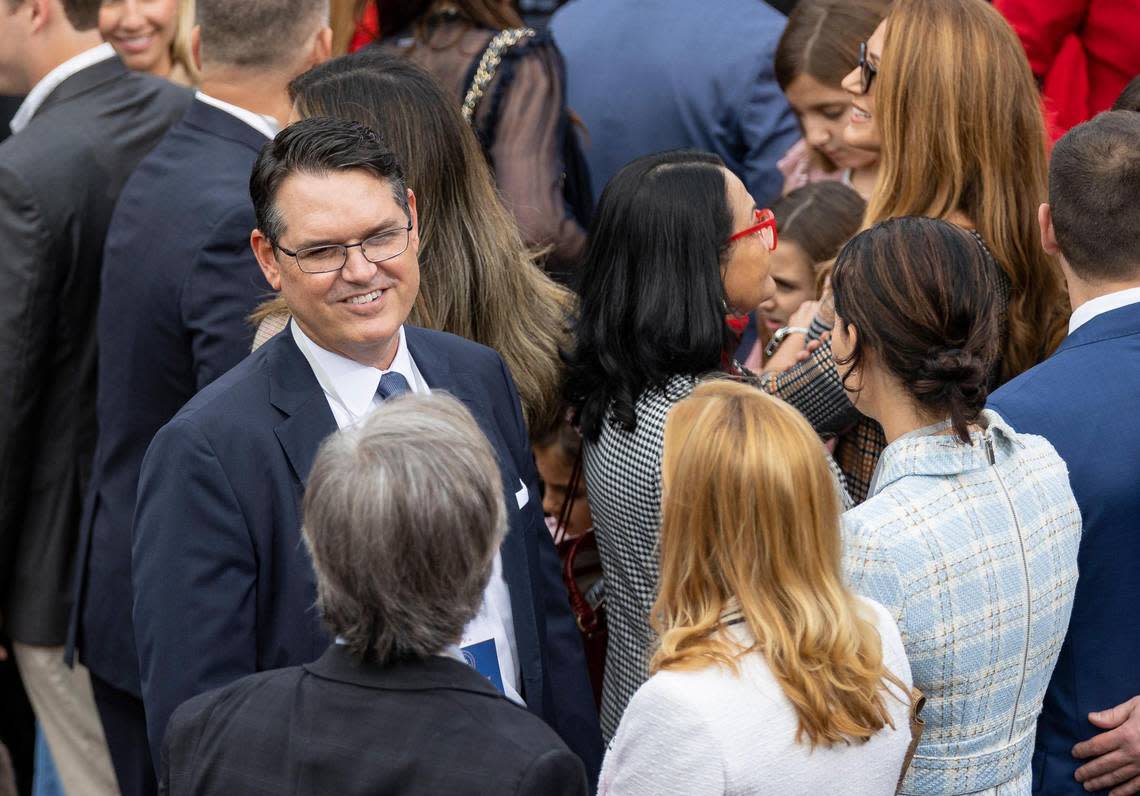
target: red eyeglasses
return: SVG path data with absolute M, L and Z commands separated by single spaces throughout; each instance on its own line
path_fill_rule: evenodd
M 758 234 L 761 240 L 770 252 L 777 248 L 777 229 L 776 218 L 770 209 L 755 209 L 755 224 L 730 236 L 729 243 L 753 234 Z

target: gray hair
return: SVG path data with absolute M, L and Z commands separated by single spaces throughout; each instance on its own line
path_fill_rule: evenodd
M 506 514 L 495 452 L 466 408 L 454 398 L 438 393 L 428 396 L 408 395 L 383 402 L 361 425 L 334 434 L 323 443 L 311 471 L 303 503 L 303 536 L 316 570 L 318 607 L 326 624 L 356 658 L 384 662 L 403 657 L 421 658 L 438 653 L 459 640 L 465 625 L 478 613 L 494 559 L 506 530 Z
M 263 68 L 292 63 L 298 56 L 298 49 L 322 27 L 328 24 L 329 0 L 196 0 L 196 20 L 200 28 L 202 62 L 247 68 Z

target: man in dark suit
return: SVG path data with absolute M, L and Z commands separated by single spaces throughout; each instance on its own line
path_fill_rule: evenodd
M 314 118 L 288 127 L 259 156 L 250 185 L 258 224 L 251 241 L 268 283 L 281 291 L 294 319 L 290 326 L 192 399 L 156 436 L 142 465 L 133 544 L 134 623 L 152 752 L 159 751 L 170 713 L 185 699 L 253 672 L 308 662 L 320 656 L 329 642 L 313 608 L 315 592 L 312 567 L 300 540 L 299 499 L 319 444 L 330 433 L 358 422 L 390 391 L 448 391 L 465 402 L 495 450 L 510 523 L 479 617 L 463 636 L 483 671 L 504 693 L 547 721 L 595 773 L 600 764 L 600 737 L 579 635 L 573 623 L 554 548 L 542 517 L 535 470 L 517 392 L 499 354 L 460 338 L 404 325 L 418 291 L 418 230 L 414 195 L 404 187 L 401 167 L 370 130 L 353 123 Z M 403 489 L 431 488 L 431 484 L 401 483 Z
M 464 661 L 460 640 L 481 614 L 506 526 L 506 508 L 494 450 L 463 404 L 441 393 L 388 398 L 359 425 L 330 436 L 312 465 L 303 505 L 303 539 L 312 561 L 320 613 L 335 642 L 313 663 L 254 674 L 185 702 L 173 715 L 163 749 L 163 792 L 171 794 L 413 794 L 476 793 L 584 796 L 588 782 L 581 762 L 539 718 L 513 702 Z
M 5 0 L 0 6 L 0 93 L 27 95 L 11 123 L 14 134 L 0 146 L 0 388 L 0 621 L 14 642 L 16 658 L 65 787 L 75 793 L 113 792 L 114 782 L 85 670 L 68 671 L 62 661 L 80 510 L 94 443 L 95 315 L 104 240 L 114 203 L 130 172 L 188 106 L 190 93 L 162 80 L 129 72 L 94 30 L 100 4 L 94 0 Z
M 97 326 L 99 353 L 96 410 L 98 426 L 94 463 L 83 513 L 69 648 L 74 644 L 92 676 L 93 689 L 123 796 L 155 793 L 157 784 L 148 748 L 131 619 L 130 538 L 140 464 L 153 435 L 199 390 L 247 356 L 254 335 L 246 317 L 269 290 L 248 244 L 255 220 L 247 183 L 256 155 L 290 113 L 287 82 L 329 56 L 331 36 L 323 0 L 198 0 L 198 50 L 202 76 L 199 91 L 185 116 L 142 161 L 123 189 L 107 234 Z
M 1140 114 L 1116 110 L 1074 128 L 1056 144 L 1050 159 L 1049 202 L 1039 212 L 1044 249 L 1057 256 L 1067 281 L 1073 311 L 1068 336 L 1049 359 L 1000 388 L 987 403 L 1018 431 L 1046 437 L 1065 461 L 1084 524 L 1078 559 L 1079 577 L 1068 631 L 1038 719 L 1033 767 L 1034 793 L 1075 794 L 1120 787 L 1119 793 L 1140 793 L 1140 633 L 1136 629 L 1136 610 L 1140 602 L 1140 474 L 1140 292 Z

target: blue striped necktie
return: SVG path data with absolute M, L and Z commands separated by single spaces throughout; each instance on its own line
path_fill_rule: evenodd
M 383 400 L 398 395 L 411 392 L 410 386 L 403 375 L 393 370 L 382 375 L 377 388 L 376 394 Z

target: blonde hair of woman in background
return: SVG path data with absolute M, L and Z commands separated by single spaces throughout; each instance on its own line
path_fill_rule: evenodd
M 878 181 L 866 211 L 865 228 L 888 218 L 915 215 L 964 221 L 975 227 L 1011 281 L 999 381 L 1003 382 L 1035 365 L 1053 351 L 1065 334 L 1068 312 L 1066 293 L 1059 271 L 1040 245 L 1036 211 L 1047 196 L 1047 137 L 1036 85 L 1020 41 L 1003 17 L 983 0 L 895 0 L 885 23 L 885 37 L 873 91 L 874 113 L 881 149 Z
M 760 785 L 781 793 L 784 786 L 811 793 L 820 782 L 846 781 L 848 793 L 893 793 L 909 742 L 909 670 L 896 626 L 883 608 L 848 590 L 841 569 L 840 500 L 818 436 L 794 409 L 749 385 L 720 378 L 703 383 L 671 409 L 665 427 L 659 593 L 650 618 L 659 640 L 650 662 L 651 678 L 628 705 L 603 769 L 603 786 L 625 793 L 630 785 L 646 786 L 660 774 L 647 769 L 645 750 L 680 744 L 679 758 L 713 756 L 712 769 L 723 774 L 726 792 L 754 792 Z M 636 725 L 670 702 L 678 708 L 676 723 Z M 754 753 L 734 755 L 732 737 L 744 736 Z M 695 733 L 687 721 L 693 709 L 707 721 Z M 657 739 L 675 732 L 699 737 L 694 742 L 680 736 L 661 743 Z M 800 751 L 778 755 L 763 747 L 786 749 L 794 743 Z M 694 781 L 707 786 L 698 771 Z
M 408 186 L 415 191 L 420 215 L 420 291 L 407 322 L 414 325 L 449 332 L 486 345 L 502 355 L 514 377 L 532 440 L 539 438 L 558 424 L 562 374 L 559 350 L 567 342 L 566 317 L 572 306 L 572 294 L 545 275 L 523 242 L 519 229 L 497 194 L 482 148 L 461 116 L 458 107 L 426 70 L 395 54 L 372 48 L 327 62 L 296 79 L 290 87 L 297 117 L 331 116 L 364 124 L 379 132 L 403 165 Z M 283 327 L 284 302 L 278 298 L 261 307 L 253 316 L 255 324 L 274 314 L 269 330 Z
M 194 86 L 200 81 L 200 74 L 192 55 L 192 32 L 196 24 L 194 0 L 102 0 L 99 15 L 99 30 L 104 39 L 112 45 L 127 67 L 133 70 L 148 72 L 183 85 Z

